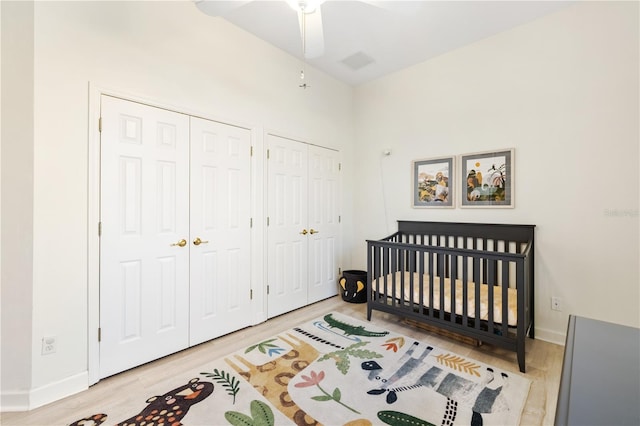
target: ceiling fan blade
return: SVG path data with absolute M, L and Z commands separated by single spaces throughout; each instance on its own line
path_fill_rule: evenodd
M 298 18 L 300 26 L 301 35 L 304 48 L 304 54 L 305 58 L 316 58 L 322 56 L 324 53 L 324 41 L 322 17 L 320 7 L 316 7 L 313 12 L 304 13 L 304 17 L 302 11 L 298 11 Z
M 227 1 L 213 0 L 194 0 L 195 3 L 199 10 L 208 15 L 213 16 L 221 16 L 228 12 L 232 10 L 240 7 L 250 2 L 251 1 L 239 0 L 231 0 Z

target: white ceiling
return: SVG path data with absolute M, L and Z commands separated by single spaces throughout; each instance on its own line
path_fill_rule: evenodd
M 569 1 L 380 1 L 365 0 L 361 1 L 327 0 L 321 6 L 325 45 L 324 56 L 312 59 L 307 59 L 307 63 L 348 84 L 356 86 L 522 24 L 526 23 L 573 3 Z M 195 1 L 202 11 L 207 11 L 207 3 L 216 3 L 215 8 L 218 13 L 223 3 L 232 6 L 219 14 L 222 18 L 302 60 L 302 45 L 297 14 L 285 1 L 266 1 L 262 0 L 231 2 L 221 2 L 217 0 Z M 349 66 L 342 61 L 355 55 L 352 60 L 371 58 L 373 62 L 358 69 Z

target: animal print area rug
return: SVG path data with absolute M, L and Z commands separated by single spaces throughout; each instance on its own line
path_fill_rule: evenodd
M 248 346 L 243 350 L 206 364 L 188 376 L 171 378 L 173 384 L 153 395 L 140 395 L 140 410 L 118 419 L 99 414 L 77 421 L 73 425 L 98 425 L 108 420 L 108 424 L 129 425 L 232 425 L 236 426 L 305 425 L 412 425 L 517 425 L 531 384 L 529 380 L 517 374 L 504 372 L 484 364 L 380 328 L 372 322 L 361 322 L 338 313 L 329 313 L 323 317 L 296 327 L 271 338 Z

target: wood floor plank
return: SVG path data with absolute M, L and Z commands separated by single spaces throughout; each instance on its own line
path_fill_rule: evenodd
M 122 412 L 124 407 L 127 412 L 136 413 L 140 408 L 139 398 L 123 399 L 122 394 L 144 395 L 147 387 L 169 372 L 173 375 L 189 372 L 208 362 L 240 349 L 250 343 L 260 341 L 303 322 L 311 320 L 330 311 L 336 311 L 366 322 L 366 304 L 347 303 L 337 296 L 271 319 L 266 322 L 241 330 L 105 379 L 85 391 L 31 411 L 0 413 L 0 424 L 4 426 L 37 426 L 66 425 L 77 417 L 97 413 Z M 520 422 L 524 425 L 553 425 L 564 347 L 539 340 L 527 339 L 526 347 L 527 377 L 533 382 Z M 474 359 L 520 375 L 515 353 L 486 344 L 477 347 L 411 326 L 397 316 L 374 311 L 372 321 L 388 329 L 422 341 L 428 341 L 433 345 Z M 109 420 L 120 421 L 110 417 L 106 424 L 112 424 Z

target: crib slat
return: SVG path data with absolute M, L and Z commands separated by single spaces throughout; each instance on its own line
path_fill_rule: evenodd
M 444 261 L 443 257 L 444 257 L 443 253 L 438 253 L 438 264 L 440 264 L 438 278 L 439 276 L 439 309 L 438 315 L 439 319 L 444 320 L 444 316 L 443 314 L 445 309 L 444 298 L 444 275 L 442 270 L 442 266 Z
M 401 297 L 397 302 L 400 307 L 403 307 L 406 299 L 405 294 L 405 276 L 404 272 L 406 271 L 406 256 L 407 252 L 403 249 L 399 249 L 399 265 L 397 270 L 401 272 L 400 275 L 400 291 Z M 397 293 L 393 293 L 394 295 Z
M 428 316 L 433 318 L 433 313 L 434 291 L 434 270 L 433 261 L 435 254 L 430 253 L 429 258 L 429 293 Z
M 384 277 L 385 281 L 388 267 L 388 255 L 386 259 L 384 257 L 388 250 L 381 246 L 376 252 L 377 259 L 380 259 L 381 253 L 383 258 L 380 265 L 376 266 L 376 288 L 378 292 L 378 297 L 381 297 L 382 293 L 380 286 L 380 277 Z
M 451 259 L 451 271 L 452 271 L 450 279 L 451 292 L 450 303 L 451 304 L 450 311 L 450 322 L 455 323 L 456 321 L 456 291 L 457 269 L 457 256 L 449 255 Z
M 372 300 L 375 296 L 379 295 L 378 280 L 373 277 L 380 277 L 379 271 L 380 265 L 380 257 L 379 253 L 381 249 L 372 244 L 369 248 L 370 251 L 369 256 L 370 261 L 367 268 L 369 285 L 371 286 L 368 292 L 368 300 Z M 370 310 L 368 310 L 368 316 L 370 316 Z M 375 286 L 374 283 L 374 278 L 375 280 Z
M 424 300 L 424 288 L 425 282 L 424 284 L 425 264 L 424 257 L 426 252 L 420 252 L 418 262 L 419 291 L 418 306 L 419 312 L 422 312 L 425 305 Z
M 462 273 L 463 291 L 462 322 L 465 327 L 468 326 L 468 281 L 468 264 L 469 260 L 468 256 L 463 256 Z
M 398 270 L 400 257 L 399 252 L 397 248 L 393 248 L 390 252 L 390 258 L 391 262 L 390 267 L 391 267 L 390 272 L 390 280 L 391 290 L 388 294 L 392 296 L 391 301 L 392 306 L 396 306 L 395 294 L 397 284 L 396 280 L 398 279 L 395 272 Z
M 415 275 L 416 267 L 415 262 L 416 250 L 412 250 L 408 251 L 409 257 L 408 261 L 409 281 L 409 293 L 408 298 L 409 302 L 409 306 L 412 312 L 415 312 L 415 303 L 413 295 L 414 295 Z M 407 300 L 407 299 L 403 294 L 403 300 Z
M 474 319 L 475 317 L 474 326 L 475 329 L 480 330 L 480 323 L 479 319 L 481 318 L 480 313 L 480 265 L 481 263 L 479 257 L 473 257 L 473 269 L 474 295 Z
M 390 262 L 389 253 L 389 248 L 382 247 L 382 255 L 383 259 L 382 263 L 383 267 L 383 271 L 381 276 L 383 277 L 382 288 L 381 292 L 382 291 L 386 296 L 386 291 L 387 275 L 390 267 L 389 262 Z
M 488 329 L 490 333 L 494 333 L 494 305 L 495 301 L 494 297 L 495 275 L 495 268 L 494 261 L 490 260 L 489 263 L 488 274 L 486 284 L 487 282 L 488 298 Z
M 510 262 L 506 261 L 502 261 L 502 283 L 501 281 L 502 289 L 502 332 L 505 337 L 508 333 L 508 307 L 509 303 L 508 298 L 508 291 L 510 283 L 510 278 L 509 274 Z

